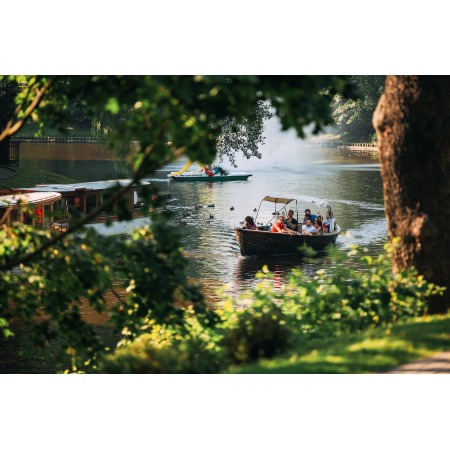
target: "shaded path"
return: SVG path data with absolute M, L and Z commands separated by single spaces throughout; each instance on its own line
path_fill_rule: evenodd
M 393 374 L 450 374 L 450 351 L 445 352 L 441 352 L 429 357 L 404 364 L 384 373 Z

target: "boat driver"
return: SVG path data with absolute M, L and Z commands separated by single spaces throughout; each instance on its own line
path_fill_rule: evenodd
M 317 235 L 318 232 L 316 228 L 312 223 L 311 219 L 307 219 L 305 224 L 302 227 L 302 233 L 306 235 L 313 236 Z

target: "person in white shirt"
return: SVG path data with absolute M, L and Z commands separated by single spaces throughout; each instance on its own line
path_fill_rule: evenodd
M 307 219 L 305 224 L 302 227 L 302 233 L 310 236 L 317 235 L 317 230 L 312 224 L 312 223 L 311 219 Z

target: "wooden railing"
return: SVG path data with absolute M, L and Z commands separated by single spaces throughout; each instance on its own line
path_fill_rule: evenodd
M 305 141 L 306 146 L 312 146 L 316 147 L 317 146 L 321 147 L 334 148 L 359 149 L 364 150 L 364 149 L 376 151 L 379 149 L 377 143 L 353 143 L 337 141 L 323 141 Z
M 15 136 L 11 138 L 11 141 L 20 142 L 47 142 L 51 143 L 53 142 L 70 143 L 74 142 L 74 143 L 78 142 L 83 143 L 100 143 L 105 142 L 105 138 L 89 137 L 82 137 L 60 136 L 48 136 L 44 137 L 24 136 Z

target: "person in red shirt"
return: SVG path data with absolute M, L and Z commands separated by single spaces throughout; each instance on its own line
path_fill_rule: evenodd
M 299 234 L 287 228 L 284 224 L 284 217 L 280 215 L 275 223 L 272 227 L 272 232 L 278 232 L 292 234 Z

